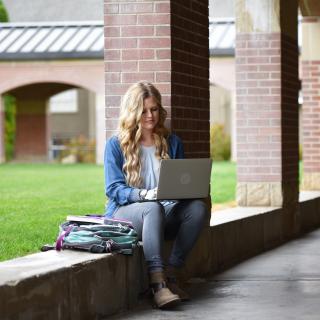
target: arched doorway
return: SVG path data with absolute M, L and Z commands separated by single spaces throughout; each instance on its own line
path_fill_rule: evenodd
M 53 146 L 54 148 L 56 138 L 60 138 L 74 139 L 81 136 L 89 141 L 97 141 L 98 146 L 95 150 L 91 150 L 93 153 L 92 161 L 96 160 L 99 164 L 102 160 L 102 151 L 104 139 L 104 125 L 100 123 L 104 121 L 103 107 L 104 102 L 100 95 L 95 93 L 88 89 L 79 87 L 71 84 L 52 82 L 47 82 L 43 83 L 35 83 L 21 86 L 5 92 L 15 97 L 16 103 L 16 129 L 13 161 L 24 162 L 45 162 L 54 160 Z M 50 101 L 56 101 L 56 95 L 73 92 L 76 98 L 74 101 L 69 100 L 62 111 L 57 109 L 50 112 Z M 75 103 L 75 108 L 71 105 Z

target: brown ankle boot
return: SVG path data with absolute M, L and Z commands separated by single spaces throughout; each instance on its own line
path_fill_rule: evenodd
M 179 296 L 175 294 L 172 293 L 168 288 L 165 280 L 165 276 L 163 272 L 157 272 L 153 273 L 150 273 L 150 285 L 153 293 L 154 299 L 155 304 L 158 308 L 163 309 L 169 308 L 176 305 L 180 300 Z
M 190 299 L 190 297 L 187 292 L 186 292 L 179 287 L 178 284 L 177 277 L 178 279 L 179 270 L 176 268 L 169 266 L 168 268 L 167 266 L 166 273 L 167 285 L 170 290 L 171 291 L 175 294 L 178 295 L 182 302 L 183 301 L 189 301 Z

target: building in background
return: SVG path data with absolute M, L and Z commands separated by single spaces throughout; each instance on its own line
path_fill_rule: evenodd
M 101 164 L 105 137 L 103 103 L 103 31 L 103 1 L 99 0 L 46 0 L 33 0 L 26 3 L 19 0 L 4 0 L 10 19 L 10 31 L 3 30 L 0 34 L 0 66 L 4 78 L 19 78 L 19 73 L 24 73 L 23 81 L 15 81 L 11 85 L 4 83 L 1 93 L 18 94 L 17 133 L 15 159 L 20 161 L 53 159 L 58 156 L 67 143 L 81 136 L 96 143 L 96 161 Z M 232 158 L 235 160 L 235 103 L 235 79 L 234 46 L 235 41 L 234 12 L 234 1 L 227 0 L 222 3 L 210 1 L 210 114 L 211 124 L 223 124 L 225 132 L 232 136 Z M 83 77 L 83 68 L 90 69 L 90 64 L 95 70 L 96 76 L 92 75 L 96 82 L 95 86 L 96 90 L 90 90 L 85 84 L 87 79 L 81 79 L 84 83 L 82 87 L 76 82 L 71 82 L 70 73 L 76 78 Z M 41 87 L 60 84 L 58 89 L 37 98 Z M 41 100 L 40 107 L 30 115 L 30 101 Z M 27 68 L 39 71 L 36 79 L 24 72 Z M 34 92 L 35 96 L 24 101 L 23 90 L 30 92 Z M 55 80 L 54 73 L 59 69 L 65 71 L 65 76 L 60 74 Z
M 27 1 L 15 0 L 2 0 L 9 14 L 10 22 L 39 22 L 44 21 L 48 22 L 53 21 L 103 21 L 103 0 L 31 0 Z
M 104 111 L 103 22 L 103 2 L 98 0 L 62 1 L 44 1 L 34 0 L 27 3 L 14 0 L 3 1 L 9 14 L 10 23 L 2 26 L 0 33 L 0 67 L 3 80 L 1 84 L 1 95 L 10 94 L 16 97 L 17 104 L 15 154 L 15 161 L 42 161 L 51 160 L 59 155 L 66 145 L 75 144 L 84 151 L 94 152 L 97 163 L 102 163 L 104 142 Z

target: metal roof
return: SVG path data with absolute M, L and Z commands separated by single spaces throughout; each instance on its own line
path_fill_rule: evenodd
M 74 22 L 12 23 L 0 23 L 0 60 L 31 60 L 76 59 L 103 59 L 104 46 L 103 21 L 92 21 L 82 22 L 77 21 Z M 222 19 L 210 19 L 209 28 L 209 47 L 211 56 L 233 56 L 234 52 L 236 31 L 235 28 L 235 23 L 233 18 L 224 18 Z M 299 22 L 299 44 L 300 46 L 301 38 L 301 25 Z
M 103 21 L 90 21 L 88 22 L 68 22 L 22 23 L 0 23 L 0 60 L 31 60 L 80 58 L 91 59 L 95 58 L 102 59 L 104 47 L 103 25 Z
M 210 56 L 234 56 L 236 31 L 235 22 L 234 18 L 224 18 L 220 19 L 214 18 L 209 18 L 209 42 Z M 298 40 L 299 48 L 301 48 L 302 38 L 301 17 L 298 20 Z
M 230 56 L 234 55 L 235 42 L 235 38 L 236 34 L 234 19 L 230 18 L 223 19 L 209 19 L 209 43 L 210 55 L 217 56 L 221 55 Z

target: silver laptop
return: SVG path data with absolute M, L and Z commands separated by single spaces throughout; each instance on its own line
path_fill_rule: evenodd
M 202 158 L 198 159 L 172 159 L 162 160 L 160 164 L 159 182 L 157 192 L 157 200 L 183 199 L 202 198 L 206 198 L 209 193 L 209 188 L 211 173 L 211 159 Z

